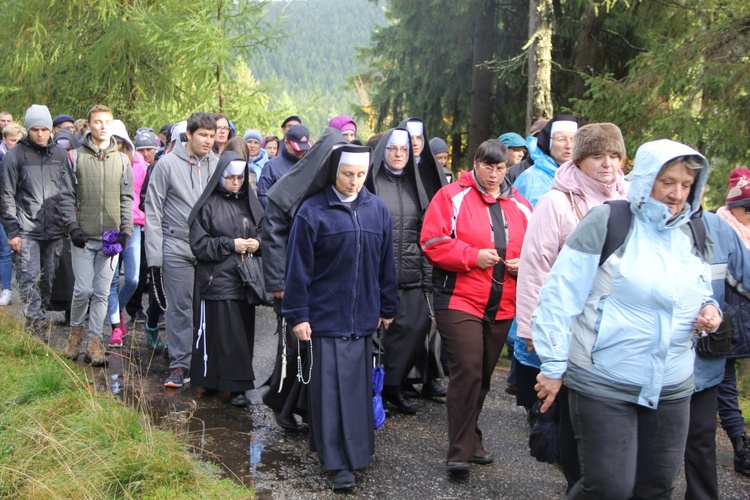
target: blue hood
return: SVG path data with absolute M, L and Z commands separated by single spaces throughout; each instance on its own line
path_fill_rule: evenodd
M 631 204 L 631 209 L 635 215 L 655 223 L 661 228 L 674 227 L 687 223 L 700 206 L 700 194 L 707 181 L 709 170 L 708 160 L 697 151 L 683 144 L 667 139 L 655 140 L 639 146 L 635 157 L 633 170 L 629 176 L 631 181 L 627 196 Z M 656 178 L 664 164 L 680 156 L 697 156 L 702 166 L 681 214 L 674 218 L 666 205 L 650 197 Z

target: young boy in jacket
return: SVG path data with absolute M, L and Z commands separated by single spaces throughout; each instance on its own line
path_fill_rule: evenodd
M 106 314 L 111 281 L 118 262 L 118 255 L 127 245 L 133 230 L 132 208 L 133 198 L 133 178 L 129 158 L 120 153 L 116 142 L 112 136 L 113 114 L 107 106 L 96 105 L 87 113 L 90 131 L 84 138 L 82 147 L 77 150 L 74 169 L 76 177 L 75 194 L 77 214 L 73 213 L 73 221 L 67 225 L 72 245 L 71 256 L 75 284 L 71 306 L 71 327 L 64 355 L 71 359 L 77 359 L 83 337 L 85 313 L 89 310 L 88 335 L 85 360 L 93 366 L 105 366 L 107 362 L 102 337 L 102 329 Z

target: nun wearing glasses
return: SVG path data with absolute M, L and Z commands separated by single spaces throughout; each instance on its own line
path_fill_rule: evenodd
M 244 260 L 259 257 L 261 244 L 260 237 L 263 209 L 248 182 L 247 165 L 244 159 L 234 152 L 225 152 L 221 156 L 215 173 L 211 176 L 205 189 L 188 217 L 191 250 L 197 258 L 196 279 L 196 297 L 200 300 L 195 307 L 196 323 L 198 331 L 197 340 L 193 347 L 191 374 L 192 383 L 211 391 L 230 392 L 230 404 L 240 407 L 247 405 L 246 391 L 254 388 L 253 353 L 255 332 L 255 306 L 249 303 L 247 288 L 238 267 Z
M 364 187 L 370 160 L 370 148 L 345 145 L 333 151 L 318 174 L 328 180 L 322 190 L 308 192 L 294 219 L 288 242 L 285 291 L 282 311 L 300 344 L 299 350 L 308 350 L 310 363 L 299 371 L 304 383 L 309 383 L 309 427 L 311 451 L 316 452 L 326 472 L 328 485 L 334 489 L 348 489 L 357 485 L 353 471 L 367 467 L 374 452 L 374 425 L 372 405 L 372 336 L 380 324 L 388 328 L 397 310 L 397 281 L 393 250 L 390 214 L 384 203 Z

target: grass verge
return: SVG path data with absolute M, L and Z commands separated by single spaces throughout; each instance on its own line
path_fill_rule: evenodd
M 12 320 L 0 317 L 0 470 L 0 498 L 252 498 L 252 491 L 236 484 L 230 479 L 216 477 L 211 465 L 192 458 L 183 443 L 167 430 L 156 428 L 148 417 L 105 392 L 96 391 L 82 370 L 60 358 L 58 354 L 36 339 L 23 334 Z

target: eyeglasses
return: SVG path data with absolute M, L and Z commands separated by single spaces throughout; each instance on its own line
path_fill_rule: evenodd
M 395 154 L 396 153 L 400 153 L 405 155 L 408 154 L 409 148 L 402 146 L 403 147 L 391 146 L 385 149 Z
M 562 136 L 557 136 L 559 137 L 555 137 L 551 140 L 559 144 L 571 144 L 572 146 L 574 138 L 570 137 Z
M 223 126 L 221 127 L 217 127 L 217 131 L 229 131 L 230 129 L 230 127 L 227 127 Z
M 492 173 L 501 174 L 505 173 L 507 170 L 507 165 L 502 164 L 498 166 L 492 166 L 478 161 L 478 166 L 483 170 L 488 173 Z
M 225 180 L 231 183 L 234 182 L 239 182 L 241 183 L 244 179 L 244 175 L 227 175 Z

